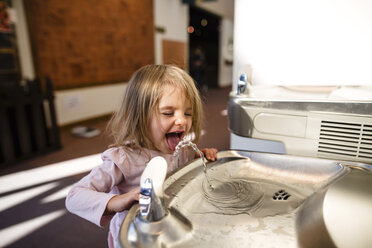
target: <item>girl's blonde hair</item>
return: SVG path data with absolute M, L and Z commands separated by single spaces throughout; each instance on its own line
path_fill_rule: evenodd
M 194 138 L 193 142 L 197 143 L 200 137 L 202 117 L 202 105 L 199 93 L 192 78 L 184 71 L 176 66 L 168 65 L 147 65 L 136 71 L 130 80 L 126 88 L 121 106 L 113 115 L 107 127 L 115 142 L 110 146 L 125 146 L 141 150 L 145 148 L 151 149 L 155 146 L 149 138 L 149 122 L 151 115 L 157 113 L 157 108 L 164 88 L 170 85 L 182 89 L 186 97 L 190 102 L 192 106 L 192 124 L 190 133 L 194 133 Z

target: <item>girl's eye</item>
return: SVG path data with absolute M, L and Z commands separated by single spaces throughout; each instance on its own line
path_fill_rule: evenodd
M 190 116 L 191 118 L 192 114 L 190 113 L 185 113 L 185 116 Z
M 164 114 L 162 115 L 168 116 L 172 116 L 173 114 L 173 112 L 165 112 L 161 114 Z

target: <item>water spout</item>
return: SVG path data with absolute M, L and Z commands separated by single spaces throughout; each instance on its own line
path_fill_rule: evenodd
M 240 95 L 248 93 L 248 94 L 250 93 L 246 91 L 249 89 L 249 85 L 248 80 L 246 73 L 242 73 L 240 76 L 238 83 L 237 90 L 237 95 Z
M 179 150 L 187 146 L 188 146 L 192 147 L 194 151 L 198 153 L 203 163 L 204 169 L 204 173 L 207 181 L 209 185 L 209 187 L 213 189 L 213 185 L 212 185 L 208 176 L 207 171 L 206 158 L 205 158 L 203 153 L 198 149 L 197 145 L 192 142 L 186 137 L 184 139 L 179 142 L 174 151 L 173 156 L 175 156 L 179 157 Z

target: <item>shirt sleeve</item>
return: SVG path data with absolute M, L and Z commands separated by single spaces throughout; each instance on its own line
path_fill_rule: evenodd
M 117 194 L 110 193 L 113 187 L 121 182 L 124 178 L 122 171 L 117 167 L 113 160 L 108 157 L 103 155 L 103 164 L 93 170 L 78 182 L 72 186 L 66 198 L 66 208 L 71 212 L 99 226 L 106 226 L 114 215 L 104 215 L 104 214 L 108 201 Z

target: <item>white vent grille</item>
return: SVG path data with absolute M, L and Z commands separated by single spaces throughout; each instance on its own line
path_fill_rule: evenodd
M 319 140 L 318 147 L 318 157 L 328 157 L 332 158 L 335 157 L 355 160 L 358 161 L 367 161 L 372 160 L 372 125 L 361 124 L 355 123 L 348 123 L 329 121 L 322 121 L 321 124 Z

